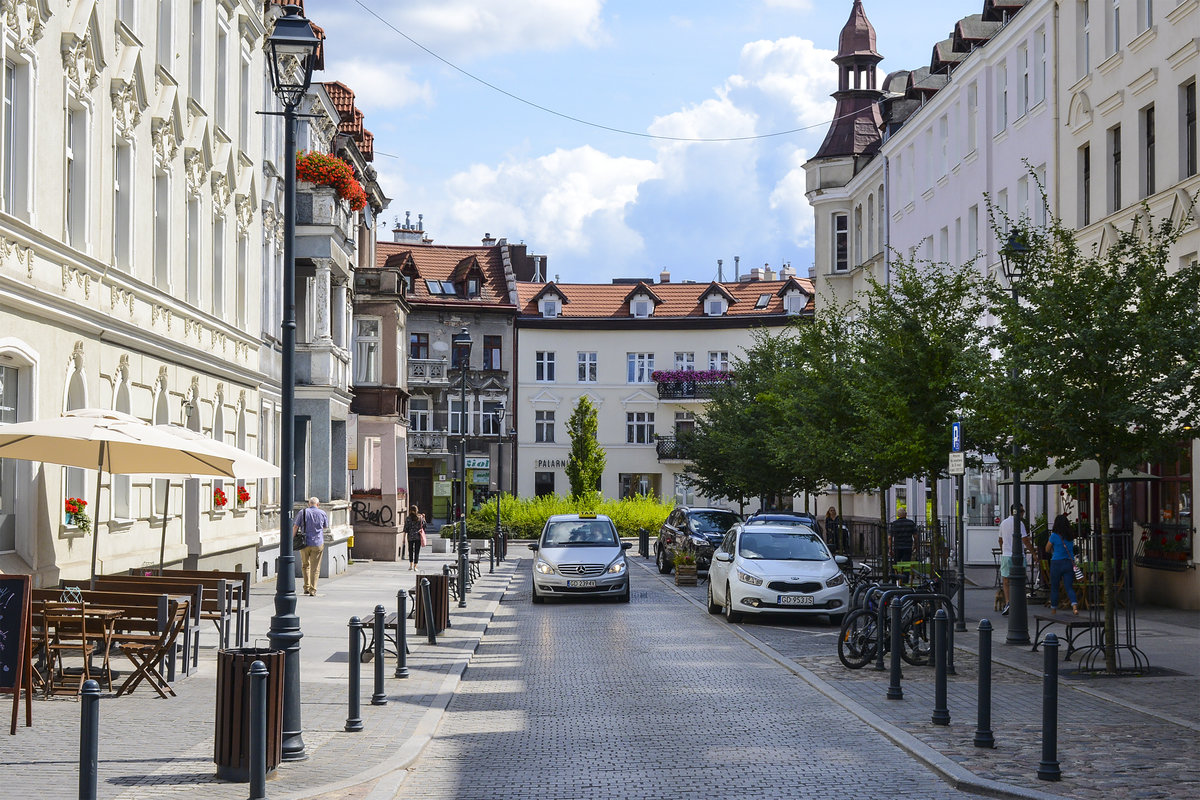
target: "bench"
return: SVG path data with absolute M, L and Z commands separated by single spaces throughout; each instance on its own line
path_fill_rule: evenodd
M 1084 633 L 1095 628 L 1102 628 L 1104 623 L 1086 618 L 1081 618 L 1074 615 L 1054 615 L 1037 613 L 1032 615 L 1036 625 L 1036 630 L 1032 648 L 1032 652 L 1036 652 L 1043 640 L 1043 634 L 1052 625 L 1058 623 L 1065 625 L 1065 637 L 1068 643 L 1066 654 L 1064 660 L 1069 661 L 1072 653 L 1079 648 L 1074 647 L 1074 642 Z
M 169 596 L 179 596 L 186 595 L 189 601 L 189 617 L 185 629 L 182 633 L 182 671 L 185 676 L 191 674 L 198 666 L 198 658 L 200 626 L 205 606 L 212 602 L 206 595 L 205 587 L 196 582 L 186 583 L 164 580 L 156 578 L 140 578 L 122 575 L 113 576 L 97 576 L 94 583 L 94 590 L 126 593 L 165 594 Z
M 360 651 L 360 661 L 366 663 L 372 660 L 374 652 L 374 610 L 361 618 L 363 628 L 362 647 Z M 385 615 L 384 621 L 385 653 L 397 658 L 398 612 L 391 612 Z M 406 640 L 406 654 L 411 652 Z
M 132 575 L 147 577 L 146 572 L 155 573 L 150 576 L 165 579 L 186 579 L 190 582 L 200 582 L 216 596 L 221 607 L 203 612 L 203 618 L 212 620 L 217 624 L 221 647 L 226 648 L 230 647 L 230 633 L 229 618 L 234 620 L 233 636 L 234 646 L 240 647 L 246 645 L 249 635 L 251 572 L 163 569 L 159 575 L 157 569 L 142 569 L 130 570 Z

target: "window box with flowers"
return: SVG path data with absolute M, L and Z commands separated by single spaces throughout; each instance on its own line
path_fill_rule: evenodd
M 1188 525 L 1161 523 L 1149 526 L 1143 531 L 1136 553 L 1136 563 L 1141 566 L 1153 568 L 1179 571 L 1188 569 L 1192 554 L 1193 529 Z
M 659 370 L 651 372 L 651 378 L 657 385 L 659 399 L 710 399 L 714 389 L 727 383 L 731 378 L 731 373 L 724 370 Z
M 220 488 L 215 488 L 213 491 L 213 511 L 216 513 L 223 513 L 228 503 L 228 497 L 225 491 Z
M 64 511 L 67 525 L 74 525 L 80 533 L 86 534 L 91 531 L 91 521 L 90 517 L 86 512 L 87 501 L 80 498 L 66 498 L 64 505 Z
M 346 201 L 352 211 L 361 211 L 367 205 L 367 195 L 360 182 L 356 179 L 352 167 L 345 161 L 333 155 L 316 152 L 296 153 L 296 180 L 308 182 L 316 186 L 328 186 L 334 190 L 339 199 Z

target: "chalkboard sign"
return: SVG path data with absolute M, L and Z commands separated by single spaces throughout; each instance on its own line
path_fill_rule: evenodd
M 32 669 L 31 664 L 32 634 L 31 603 L 31 581 L 28 575 L 0 575 L 0 694 L 13 693 L 13 703 L 10 733 L 15 735 L 22 687 L 26 693 L 26 726 L 31 726 Z

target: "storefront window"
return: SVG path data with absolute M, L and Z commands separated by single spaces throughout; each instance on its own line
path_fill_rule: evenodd
M 985 526 L 998 525 L 1000 520 L 1000 511 L 998 499 L 998 465 L 993 459 L 989 464 L 986 460 L 982 468 L 967 468 L 964 478 L 964 488 L 967 524 Z

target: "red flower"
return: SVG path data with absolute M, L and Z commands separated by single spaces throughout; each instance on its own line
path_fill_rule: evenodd
M 1184 535 L 1181 533 L 1175 535 L 1175 540 L 1176 542 L 1180 542 L 1184 539 Z
M 336 156 L 315 152 L 296 154 L 297 179 L 320 185 L 327 185 L 334 188 L 340 198 L 348 202 L 352 210 L 359 211 L 367 205 L 367 196 L 349 164 Z
M 240 505 L 249 501 L 250 497 L 248 490 L 243 486 L 239 486 L 237 489 L 237 500 Z
M 213 502 L 215 507 L 220 508 L 225 506 L 228 502 L 227 497 L 224 491 L 220 489 L 215 489 L 213 493 Z

